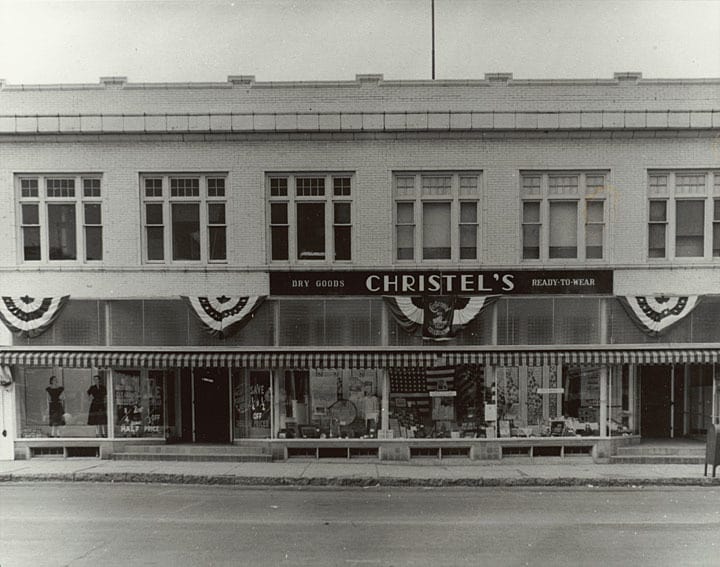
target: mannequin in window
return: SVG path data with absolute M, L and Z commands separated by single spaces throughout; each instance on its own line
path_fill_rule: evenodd
M 59 427 L 65 425 L 64 415 L 64 399 L 63 397 L 64 387 L 57 385 L 57 380 L 55 376 L 51 376 L 49 380 L 49 385 L 46 389 L 48 400 L 50 434 L 51 437 L 59 437 Z
M 96 437 L 107 437 L 107 423 L 106 402 L 107 392 L 99 375 L 93 377 L 94 384 L 87 390 L 87 394 L 91 399 L 90 407 L 88 417 L 88 425 L 96 425 Z

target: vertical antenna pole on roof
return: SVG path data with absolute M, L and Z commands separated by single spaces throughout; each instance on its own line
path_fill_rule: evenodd
M 435 80 L 435 0 L 431 0 L 431 24 L 432 46 L 432 80 Z

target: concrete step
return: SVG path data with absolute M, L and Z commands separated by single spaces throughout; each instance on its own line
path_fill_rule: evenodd
M 613 464 L 694 464 L 702 465 L 705 460 L 704 456 L 663 455 L 618 455 L 610 457 L 610 463 Z
M 665 455 L 688 456 L 704 456 L 705 452 L 705 448 L 701 446 L 695 447 L 653 447 L 631 446 L 617 448 L 617 456 L 654 456 Z
M 188 445 L 129 445 L 125 447 L 123 453 L 144 454 L 176 454 L 199 455 L 247 455 L 264 454 L 268 451 L 262 446 L 213 445 L 206 445 L 190 444 Z
M 112 455 L 113 460 L 130 461 L 181 461 L 186 462 L 190 461 L 195 462 L 272 462 L 272 457 L 268 454 L 214 454 L 206 453 L 200 454 L 178 453 L 171 453 L 167 452 L 159 453 L 137 452 L 119 452 Z

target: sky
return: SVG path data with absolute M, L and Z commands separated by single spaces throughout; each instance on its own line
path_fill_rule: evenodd
M 0 0 L 0 77 L 10 84 L 97 83 L 100 76 L 126 76 L 130 82 L 224 82 L 229 75 L 254 75 L 258 81 L 354 80 L 356 74 L 379 73 L 389 80 L 415 80 L 432 78 L 431 0 Z M 486 73 L 511 72 L 516 79 L 569 78 L 612 78 L 614 72 L 639 71 L 646 78 L 720 78 L 720 0 L 435 0 L 436 79 L 482 79 Z

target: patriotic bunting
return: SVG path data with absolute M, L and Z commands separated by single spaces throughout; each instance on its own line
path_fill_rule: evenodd
M 476 318 L 484 308 L 490 305 L 497 300 L 498 296 L 461 297 L 457 296 L 424 296 L 420 297 L 386 296 L 385 300 L 397 322 L 404 330 L 412 334 L 422 327 L 422 335 L 424 339 L 433 340 L 448 340 Z
M 658 336 L 690 314 L 699 302 L 699 296 L 665 297 L 624 296 L 626 297 L 617 297 L 632 320 L 642 331 L 651 336 Z
M 223 296 L 215 298 L 207 297 L 196 297 L 182 296 L 197 317 L 203 324 L 208 333 L 219 338 L 226 338 L 247 324 L 255 311 L 261 304 L 266 296 L 254 296 L 232 297 Z
M 46 331 L 54 322 L 68 301 L 69 296 L 50 298 L 35 299 L 26 295 L 18 298 L 3 296 L 0 300 L 0 318 L 10 331 L 24 338 L 34 338 Z
M 0 386 L 7 387 L 11 385 L 13 381 L 12 373 L 9 367 L 5 365 L 0 365 Z

